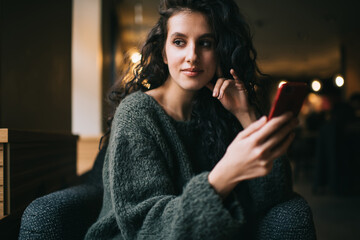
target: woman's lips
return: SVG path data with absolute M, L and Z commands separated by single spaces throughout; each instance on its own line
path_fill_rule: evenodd
M 183 69 L 181 70 L 183 73 L 184 74 L 187 76 L 192 77 L 197 76 L 203 72 L 204 71 L 199 69 L 193 68 L 186 68 L 188 69 Z

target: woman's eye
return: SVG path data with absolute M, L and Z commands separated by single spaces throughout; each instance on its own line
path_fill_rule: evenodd
M 212 41 L 204 40 L 200 42 L 200 45 L 207 48 L 211 48 L 212 46 Z
M 182 40 L 177 40 L 179 39 L 173 41 L 173 43 L 177 46 L 182 46 L 186 43 Z

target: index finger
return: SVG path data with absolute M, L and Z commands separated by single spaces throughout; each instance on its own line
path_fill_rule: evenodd
M 286 112 L 288 113 L 283 114 L 272 119 L 267 122 L 261 130 L 256 133 L 258 138 L 259 142 L 263 142 L 264 141 L 275 132 L 279 130 L 285 123 L 289 121 L 293 118 L 293 114 L 290 112 Z

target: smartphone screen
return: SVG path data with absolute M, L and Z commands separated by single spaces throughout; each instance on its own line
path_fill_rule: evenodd
M 276 94 L 275 99 L 269 114 L 268 119 L 269 120 L 274 117 L 278 116 L 286 112 L 291 111 L 295 117 L 297 116 L 301 109 L 304 100 L 309 91 L 309 89 L 306 83 L 298 82 L 288 82 L 281 85 L 278 89 Z

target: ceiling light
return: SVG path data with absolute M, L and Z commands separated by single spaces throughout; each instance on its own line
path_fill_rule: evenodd
M 336 86 L 341 87 L 344 85 L 344 79 L 341 75 L 337 75 L 335 79 L 335 82 Z
M 320 90 L 322 86 L 321 82 L 318 80 L 316 79 L 312 81 L 311 86 L 313 90 L 313 91 L 317 92 L 320 91 Z

